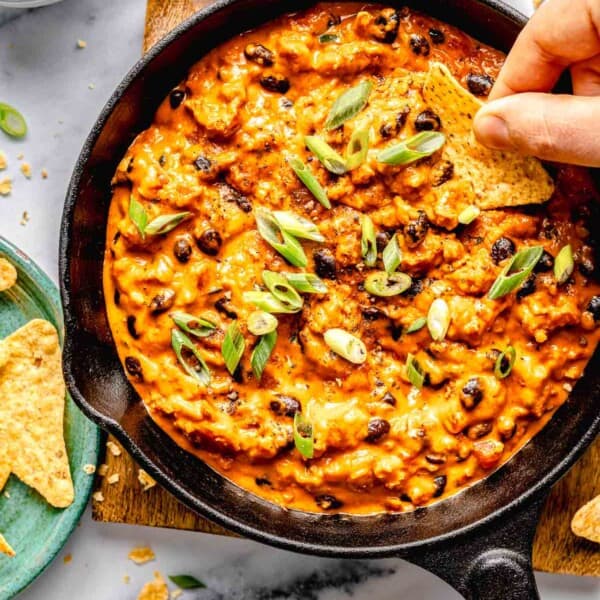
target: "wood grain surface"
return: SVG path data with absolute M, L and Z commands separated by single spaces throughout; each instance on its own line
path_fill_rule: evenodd
M 533 556 L 534 568 L 544 571 L 582 575 L 600 575 L 600 545 L 578 538 L 570 532 L 570 520 L 577 509 L 594 496 L 600 494 L 600 438 L 598 438 L 583 457 L 553 489 L 542 514 L 535 541 Z M 106 477 L 98 477 L 97 488 L 105 496 L 103 501 L 93 503 L 93 517 L 98 520 L 202 531 L 212 533 L 229 534 L 225 530 L 200 517 L 182 505 L 164 490 L 157 486 L 145 492 L 137 479 L 138 469 L 131 458 L 124 452 L 118 457 L 107 451 L 106 461 L 108 474 L 119 473 L 119 480 L 111 485 Z M 148 0 L 144 49 L 146 50 L 171 29 L 196 10 L 210 3 L 210 0 Z

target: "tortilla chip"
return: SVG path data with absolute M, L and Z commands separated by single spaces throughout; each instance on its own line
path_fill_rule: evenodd
M 169 600 L 169 592 L 167 584 L 159 572 L 155 572 L 154 575 L 155 579 L 145 584 L 140 592 L 138 596 L 138 600 Z
M 35 489 L 52 505 L 60 508 L 69 506 L 73 502 L 74 492 L 63 434 L 63 425 L 65 390 L 61 366 L 61 351 L 56 330 L 49 322 L 36 318 L 4 340 L 1 345 L 8 350 L 9 358 L 0 370 L 0 489 L 4 483 L 3 476 L 12 472 L 27 485 Z
M 16 554 L 12 547 L 11 547 L 5 539 L 1 533 L 0 535 L 0 553 L 2 553 L 10 557 L 14 557 Z
M 554 190 L 553 182 L 539 160 L 533 157 L 525 157 L 517 153 L 491 150 L 483 146 L 476 141 L 472 128 L 473 118 L 483 103 L 472 95 L 456 81 L 445 65 L 432 62 L 423 89 L 423 97 L 433 111 L 440 117 L 442 124 L 441 130 L 448 138 L 443 150 L 443 157 L 453 163 L 455 175 L 462 180 L 470 182 L 473 188 L 475 204 L 482 209 L 489 209 L 539 203 L 549 200 Z
M 600 495 L 587 503 L 576 512 L 571 523 L 571 529 L 575 535 L 588 539 L 595 542 L 600 543 Z
M 0 292 L 7 290 L 13 286 L 17 280 L 17 272 L 15 267 L 9 262 L 5 258 L 0 258 Z

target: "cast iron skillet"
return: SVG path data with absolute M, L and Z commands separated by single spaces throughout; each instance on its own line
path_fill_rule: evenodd
M 90 133 L 75 168 L 66 199 L 59 260 L 66 329 L 64 369 L 70 392 L 83 411 L 103 428 L 116 436 L 133 456 L 163 486 L 194 511 L 241 535 L 289 550 L 327 556 L 367 558 L 401 556 L 438 574 L 466 597 L 505 600 L 538 597 L 531 565 L 531 545 L 539 510 L 551 485 L 570 467 L 594 437 L 600 426 L 598 409 L 600 353 L 596 352 L 582 379 L 548 425 L 509 462 L 480 483 L 440 503 L 406 514 L 381 514 L 369 516 L 321 515 L 286 510 L 249 494 L 182 450 L 150 420 L 142 403 L 126 379 L 116 353 L 106 318 L 102 288 L 102 264 L 108 208 L 111 195 L 110 181 L 120 158 L 136 134 L 148 126 L 160 101 L 185 75 L 188 68 L 211 48 L 243 30 L 257 26 L 279 14 L 309 6 L 307 0 L 221 0 L 180 25 L 139 61 L 117 88 Z M 496 0 L 421 0 L 413 3 L 421 10 L 457 26 L 485 42 L 508 51 L 526 18 Z

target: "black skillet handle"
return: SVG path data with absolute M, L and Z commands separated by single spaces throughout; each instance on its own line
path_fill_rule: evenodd
M 539 515 L 547 494 L 537 498 L 500 520 L 496 519 L 491 524 L 477 530 L 474 534 L 467 534 L 449 542 L 441 548 L 409 555 L 405 558 L 437 575 L 451 585 L 468 600 L 539 600 L 531 562 L 532 546 Z

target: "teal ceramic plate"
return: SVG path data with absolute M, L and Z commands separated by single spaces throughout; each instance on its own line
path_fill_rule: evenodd
M 0 600 L 7 600 L 22 590 L 39 575 L 58 553 L 77 524 L 91 493 L 94 477 L 83 473 L 84 464 L 97 464 L 100 441 L 100 432 L 79 410 L 68 396 L 65 408 L 65 437 L 75 489 L 75 501 L 69 508 L 61 510 L 49 506 L 41 496 L 23 484 L 12 474 L 0 498 L 0 531 L 18 554 L 12 559 L 0 554 Z M 9 260 L 18 269 L 18 282 L 13 288 L 0 294 L 0 338 L 3 338 L 33 318 L 45 318 L 56 326 L 62 341 L 63 331 L 63 321 L 58 291 L 50 279 L 28 257 L 0 236 L 0 256 Z

